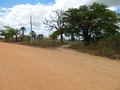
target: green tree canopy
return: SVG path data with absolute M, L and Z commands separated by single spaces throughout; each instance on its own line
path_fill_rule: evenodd
M 38 40 L 40 40 L 44 39 L 44 35 L 42 34 L 38 34 L 37 37 Z
M 78 9 L 74 8 L 68 9 L 69 10 L 65 11 L 64 16 L 64 22 L 66 22 L 66 24 L 65 24 L 67 28 L 66 31 L 66 33 L 70 34 L 72 33 L 74 35 L 73 33 L 78 34 L 83 36 L 83 39 L 85 43 L 85 45 L 89 45 L 92 40 L 97 41 L 106 36 L 109 36 L 114 34 L 118 31 L 119 27 L 117 24 L 120 22 L 120 18 L 118 14 L 115 12 L 108 9 L 107 6 L 101 3 L 93 3 L 93 4 L 88 6 L 84 5 L 79 7 Z
M 5 37 L 5 40 L 8 41 L 9 39 L 13 39 L 14 37 L 17 33 L 16 34 L 16 29 L 13 28 L 9 26 L 4 26 L 2 30 L 0 30 L 0 35 Z

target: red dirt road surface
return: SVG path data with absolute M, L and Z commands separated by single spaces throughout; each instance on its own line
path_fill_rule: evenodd
M 120 90 L 120 61 L 115 60 L 111 60 L 109 59 L 96 56 L 88 55 L 89 54 L 79 53 L 71 50 L 61 49 L 63 48 L 53 49 L 48 49 L 38 48 L 27 46 L 19 45 L 4 43 L 0 42 L 0 90 Z

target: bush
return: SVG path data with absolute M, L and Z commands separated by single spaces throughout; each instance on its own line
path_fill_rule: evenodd
M 115 51 L 117 54 L 120 54 L 120 34 L 116 34 L 118 35 L 113 35 L 104 39 L 99 42 L 99 46 L 101 47 L 105 47 Z
M 99 50 L 101 51 L 99 53 L 100 55 L 109 57 L 113 56 L 113 51 L 110 49 L 105 47 Z
M 71 44 L 69 48 L 71 48 L 81 52 L 85 52 L 89 53 L 96 54 L 95 51 L 96 53 L 95 49 L 96 51 L 96 46 L 91 46 L 93 45 L 87 46 L 85 46 L 84 43 L 80 42 L 82 43 Z
M 81 52 L 83 52 L 96 55 L 107 57 L 111 58 L 120 59 L 120 35 L 116 35 L 114 36 L 114 35 L 107 38 L 102 39 L 102 40 L 97 43 L 92 43 L 88 46 L 85 46 L 82 42 L 80 43 L 75 43 L 71 44 L 69 48 L 71 48 Z

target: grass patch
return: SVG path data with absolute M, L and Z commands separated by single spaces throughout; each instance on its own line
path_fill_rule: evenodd
M 71 44 L 69 48 L 76 50 L 80 52 L 88 53 L 94 55 L 106 57 L 114 59 L 119 59 L 120 61 L 120 53 L 119 53 L 113 49 L 106 46 L 107 47 L 100 45 L 102 44 L 92 44 L 88 46 L 86 46 L 82 43 L 75 43 Z
M 105 56 L 110 57 L 114 54 L 113 50 L 112 50 L 109 48 L 103 47 L 105 48 L 101 48 L 99 52 L 99 54 Z

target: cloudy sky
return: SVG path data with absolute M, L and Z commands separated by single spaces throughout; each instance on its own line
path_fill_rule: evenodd
M 118 13 L 120 13 L 120 0 L 0 0 L 0 28 L 4 27 L 2 26 L 4 25 L 8 25 L 17 28 L 19 28 L 23 26 L 27 28 L 27 30 L 26 34 L 28 34 L 30 31 L 29 26 L 30 28 L 29 22 L 29 18 L 31 14 L 32 16 L 33 24 L 33 28 L 37 34 L 41 34 L 41 33 L 45 35 L 45 36 L 49 36 L 47 35 L 50 34 L 50 32 L 46 29 L 45 28 L 43 24 L 43 20 L 48 17 L 49 17 L 50 13 L 58 9 L 66 9 L 72 7 L 79 7 L 81 5 L 88 5 L 94 3 L 92 2 L 97 2 L 104 3 L 109 6 L 110 9 L 116 11 Z

